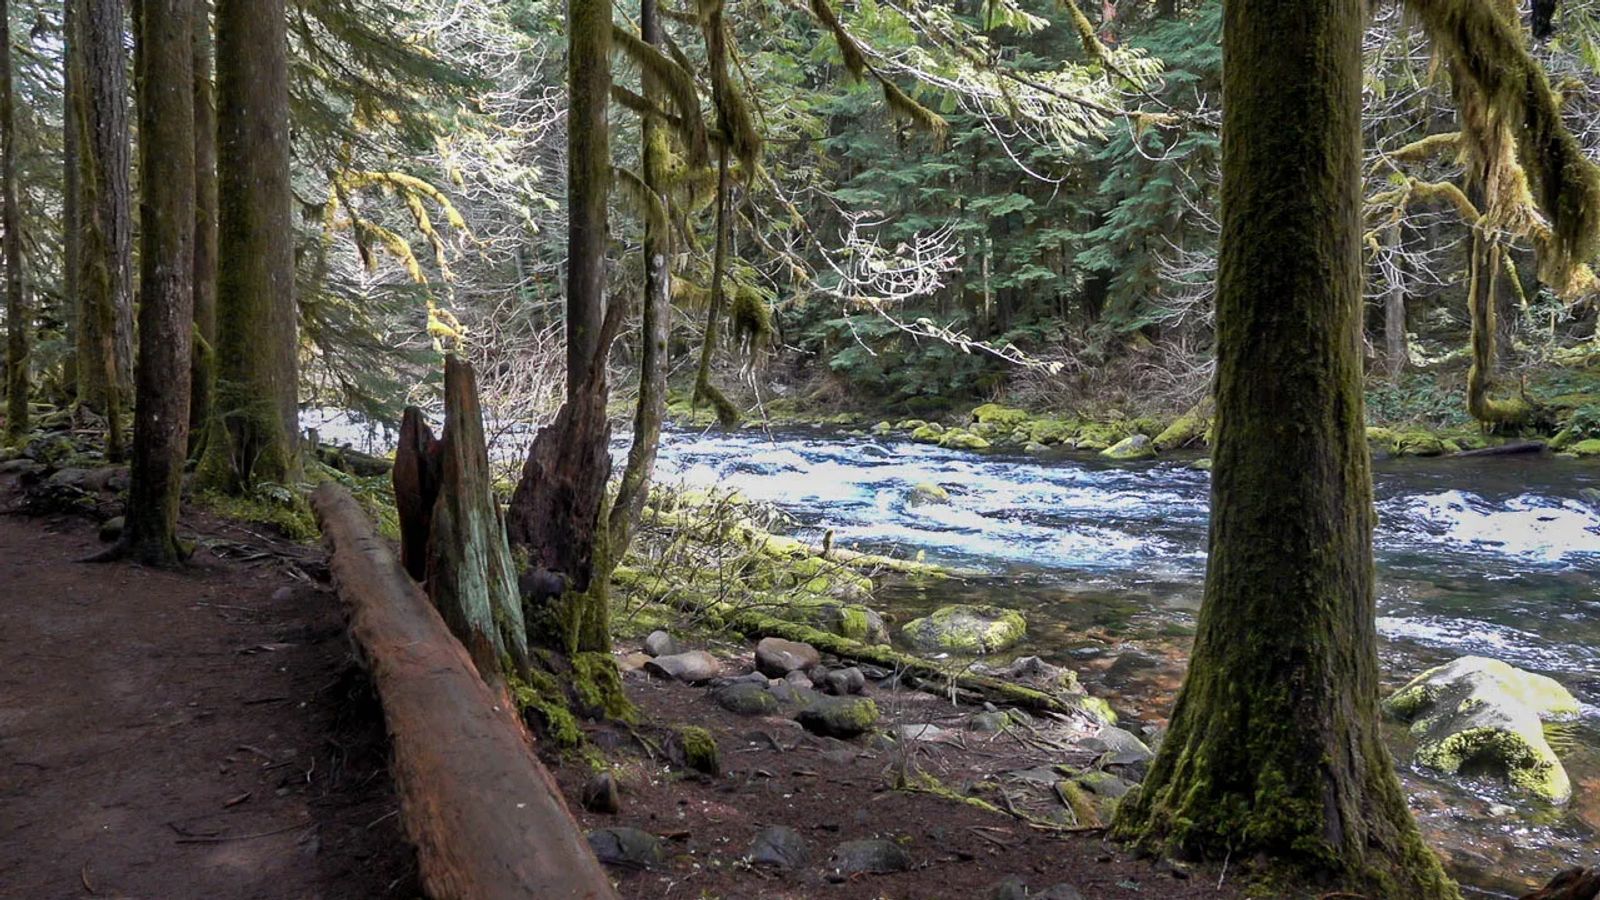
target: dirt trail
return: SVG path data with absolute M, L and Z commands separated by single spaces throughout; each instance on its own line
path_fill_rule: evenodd
M 0 898 L 371 898 L 415 895 L 414 864 L 400 831 L 377 708 L 349 663 L 336 599 L 317 586 L 291 579 L 274 557 L 239 562 L 202 549 L 189 570 L 180 573 L 76 562 L 98 549 L 93 524 L 81 517 L 39 519 L 0 515 Z M 202 516 L 185 522 L 187 530 L 260 550 L 271 543 Z

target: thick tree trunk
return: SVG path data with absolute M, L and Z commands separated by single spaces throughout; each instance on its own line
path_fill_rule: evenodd
M 426 591 L 457 638 L 464 644 L 483 678 L 493 686 L 527 669 L 528 661 L 527 639 L 517 581 L 503 522 L 494 497 L 475 376 L 470 365 L 449 354 L 445 371 L 445 425 L 439 448 L 438 496 L 430 514 L 426 553 Z
M 148 565 L 176 566 L 184 556 L 175 537 L 189 424 L 191 337 L 193 329 L 192 259 L 195 223 L 194 114 L 192 95 L 191 0 L 142 0 L 137 18 L 141 205 L 139 351 L 136 372 L 136 403 L 129 500 L 120 551 Z
M 218 245 L 216 375 L 213 408 L 200 475 L 206 486 L 234 493 L 250 491 L 257 482 L 290 483 L 299 477 L 297 406 L 298 402 L 296 317 L 289 153 L 287 38 L 284 0 L 219 0 L 216 11 L 216 50 L 218 133 Z
M 0 200 L 3 204 L 0 225 L 3 230 L 3 252 L 5 271 L 5 302 L 7 319 L 6 379 L 7 401 L 7 435 L 14 439 L 20 438 L 29 428 L 31 316 L 24 282 L 22 240 L 22 218 L 18 200 L 16 149 L 17 145 L 14 108 L 8 1 L 0 0 Z
M 667 400 L 667 363 L 671 308 L 671 216 L 645 216 L 643 251 L 645 261 L 639 390 L 632 442 L 623 475 L 609 515 L 609 562 L 613 567 L 625 553 L 649 492 Z M 670 156 L 667 128 L 655 115 L 642 115 L 641 120 L 642 169 L 645 188 L 655 194 L 665 212 L 670 201 L 666 189 Z M 640 0 L 640 24 L 642 40 L 654 47 L 664 42 L 657 0 Z M 654 108 L 662 105 L 663 91 L 658 79 L 647 70 L 641 75 L 644 96 Z
M 610 652 L 609 611 L 605 587 L 606 559 L 604 506 L 610 466 L 608 443 L 606 359 L 621 316 L 606 307 L 604 269 L 607 199 L 611 174 L 609 134 L 611 6 L 604 0 L 569 0 L 569 235 L 567 299 L 567 400 L 553 422 L 541 429 L 532 444 L 506 516 L 510 543 L 527 551 L 531 592 L 525 591 L 531 642 L 569 655 Z
M 81 0 L 78 10 L 79 64 L 76 71 L 78 108 L 73 116 L 78 128 L 80 242 L 79 246 L 78 401 L 108 419 L 108 455 L 118 458 L 122 449 L 121 416 L 131 395 L 132 335 L 130 185 L 130 133 L 128 124 L 124 6 L 123 0 Z
M 212 73 L 211 0 L 192 0 L 194 21 L 192 25 L 193 91 L 195 146 L 195 229 L 193 259 L 194 344 L 192 353 L 190 426 L 191 452 L 200 448 L 195 445 L 204 440 L 206 425 L 211 419 L 217 323 L 216 292 L 218 239 L 217 222 L 217 126 Z
M 424 894 L 438 898 L 586 900 L 617 897 L 608 876 L 593 856 L 551 776 L 540 763 L 503 694 L 490 689 L 474 670 L 474 665 L 420 589 L 406 575 L 346 489 L 325 481 L 311 498 L 330 554 L 330 567 L 340 595 L 350 611 L 350 631 L 381 700 L 392 749 L 392 770 L 408 837 L 417 849 L 418 872 Z
M 1115 832 L 1155 850 L 1220 860 L 1262 858 L 1268 866 L 1321 885 L 1385 897 L 1442 898 L 1458 894 L 1421 841 L 1380 732 L 1372 544 L 1374 518 L 1362 396 L 1360 222 L 1360 41 L 1363 21 L 1360 0 L 1225 0 L 1222 228 L 1217 299 L 1217 418 L 1209 566 L 1192 661 L 1165 739 L 1141 790 L 1119 808 Z

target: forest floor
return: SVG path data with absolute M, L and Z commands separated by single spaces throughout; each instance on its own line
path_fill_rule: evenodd
M 177 573 L 79 562 L 100 548 L 93 519 L 74 514 L 0 518 L 0 898 L 372 898 L 417 896 L 413 854 L 404 841 L 390 780 L 381 715 L 360 672 L 351 663 L 337 599 L 307 576 L 321 563 L 312 547 L 288 544 L 191 510 L 182 530 L 201 539 L 192 567 Z M 14 478 L 0 477 L 0 508 L 16 502 Z
M 722 771 L 714 777 L 687 770 L 609 725 L 590 725 L 589 736 L 622 786 L 620 813 L 587 812 L 580 803 L 591 768 L 552 760 L 553 771 L 585 829 L 634 828 L 660 838 L 664 864 L 621 872 L 620 889 L 625 898 L 767 898 L 771 900 L 972 898 L 978 900 L 1237 897 L 1244 886 L 1223 870 L 1134 857 L 1097 828 L 1056 829 L 1042 824 L 1066 804 L 1051 788 L 1071 778 L 1064 773 L 1093 766 L 1098 754 L 1073 745 L 1063 731 L 1074 726 L 1045 719 L 995 733 L 976 733 L 963 728 L 980 709 L 914 690 L 868 684 L 866 691 L 884 715 L 877 726 L 901 738 L 863 737 L 845 740 L 808 733 L 783 710 L 755 716 L 731 713 L 715 700 L 715 690 L 653 677 L 624 660 L 625 685 L 646 726 L 700 726 L 718 739 Z M 795 866 L 752 864 L 753 851 L 773 825 L 797 834 Z M 904 850 L 895 871 L 849 874 L 847 859 L 860 853 L 860 842 L 887 842 Z M 748 678 L 753 665 L 748 646 L 714 646 L 726 678 Z M 990 810 L 971 804 L 974 796 L 986 797 Z

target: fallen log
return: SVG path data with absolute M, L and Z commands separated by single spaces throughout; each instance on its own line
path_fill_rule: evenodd
M 1484 457 L 1492 457 L 1537 454 L 1542 453 L 1546 448 L 1546 443 L 1539 441 L 1524 441 L 1464 451 L 1454 454 L 1457 458 Z
M 450 633 L 438 611 L 407 574 L 346 489 L 328 481 L 316 489 L 311 500 L 329 551 L 332 576 L 350 615 L 350 629 L 380 697 L 392 746 L 392 770 L 407 834 L 416 847 L 423 891 L 436 900 L 495 898 L 616 898 L 615 889 L 589 848 L 550 774 L 536 758 L 530 741 L 505 696 L 497 696 L 479 676 L 465 649 Z

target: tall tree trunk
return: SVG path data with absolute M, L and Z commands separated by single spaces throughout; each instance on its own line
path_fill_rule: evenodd
M 1533 406 L 1522 398 L 1493 397 L 1496 384 L 1498 319 L 1497 296 L 1502 249 L 1498 242 L 1484 235 L 1476 224 L 1473 229 L 1468 290 L 1471 362 L 1468 374 L 1467 401 L 1470 415 L 1484 426 L 1491 429 L 1514 429 L 1526 423 L 1533 414 Z
M 79 212 L 81 200 L 80 151 L 81 134 L 77 117 L 81 77 L 81 38 L 79 30 L 80 0 L 63 0 L 64 59 L 62 119 L 63 125 L 63 191 L 62 222 L 63 270 L 62 274 L 64 330 L 69 350 L 64 363 L 64 387 L 70 397 L 79 396 L 78 365 L 78 343 L 80 339 L 80 315 L 81 227 Z
M 609 517 L 609 563 L 614 567 L 626 550 L 649 493 L 667 399 L 667 363 L 671 308 L 671 215 L 644 215 L 644 276 L 639 393 L 630 452 Z M 656 197 L 664 214 L 670 201 L 666 189 L 670 156 L 667 128 L 657 115 L 641 115 L 642 174 L 646 189 Z M 657 0 L 640 0 L 640 28 L 643 41 L 659 48 L 664 39 Z M 642 92 L 653 108 L 661 107 L 664 93 L 658 79 L 647 69 L 642 74 Z
M 195 445 L 204 440 L 206 423 L 211 420 L 217 322 L 216 297 L 217 261 L 217 127 L 212 74 L 211 0 L 193 0 L 192 52 L 195 147 L 195 229 L 193 259 L 194 345 L 192 354 L 190 428 L 191 452 L 200 448 Z
M 1385 294 L 1384 332 L 1385 336 L 1385 366 L 1390 380 L 1397 380 L 1409 364 L 1409 351 L 1406 315 L 1406 291 L 1398 258 L 1401 247 L 1401 228 L 1397 225 L 1388 230 L 1385 239 L 1394 261 L 1395 275 Z
M 78 128 L 80 242 L 79 247 L 78 402 L 108 419 L 107 450 L 115 459 L 122 451 L 121 417 L 131 393 L 132 331 L 130 187 L 130 133 L 128 124 L 124 6 L 123 0 L 80 0 L 77 25 L 79 44 L 75 122 Z
M 30 351 L 32 318 L 24 283 L 22 239 L 22 218 L 18 200 L 16 153 L 17 145 L 14 108 L 8 1 L 0 0 L 0 193 L 4 211 L 0 216 L 0 226 L 3 230 L 7 327 L 6 370 L 7 410 L 7 435 L 13 439 L 20 438 L 29 429 Z
M 248 492 L 258 482 L 291 483 L 299 478 L 297 405 L 298 401 L 296 316 L 289 152 L 287 40 L 285 0 L 219 0 L 216 10 L 216 47 L 218 151 L 218 244 L 216 368 L 212 418 L 199 474 L 206 486 L 233 493 Z
M 172 566 L 182 560 L 176 529 L 189 425 L 191 338 L 193 327 L 192 259 L 195 224 L 195 154 L 191 27 L 192 0 L 140 0 L 135 22 L 137 34 L 141 205 L 139 351 L 136 372 L 137 389 L 129 500 L 120 551 L 146 564 Z
M 1360 41 L 1364 19 L 1359 0 L 1225 0 L 1222 225 L 1217 298 L 1217 424 L 1207 580 L 1192 660 L 1165 739 L 1140 791 L 1118 809 L 1116 832 L 1151 849 L 1218 860 L 1263 858 L 1268 868 L 1375 897 L 1454 898 L 1458 892 L 1420 839 L 1380 732 L 1372 538 L 1374 512 L 1363 416 L 1361 333 Z
M 610 466 L 608 443 L 606 359 L 620 316 L 606 314 L 604 260 L 608 194 L 611 175 L 609 123 L 611 8 L 607 0 L 569 0 L 569 240 L 567 299 L 568 376 L 566 401 L 554 421 L 540 430 L 533 443 L 507 513 L 507 529 L 511 544 L 526 550 L 534 591 L 524 590 L 531 642 L 571 655 L 610 652 L 603 509 Z

